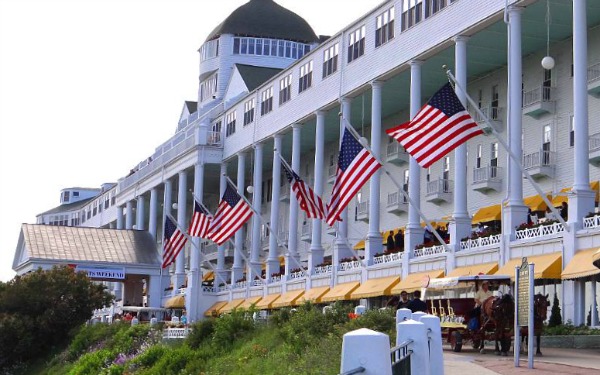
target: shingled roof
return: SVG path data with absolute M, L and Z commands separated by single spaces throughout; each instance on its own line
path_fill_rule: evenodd
M 319 39 L 311 27 L 304 19 L 293 12 L 279 5 L 272 0 L 252 0 L 238 8 L 211 32 L 206 40 L 208 41 L 217 38 L 221 35 L 226 34 L 230 34 L 241 36 L 259 37 L 288 40 L 309 43 L 316 43 Z
M 29 259 L 42 259 L 79 262 L 105 262 L 125 264 L 154 265 L 160 265 L 161 263 L 155 240 L 147 231 L 106 229 L 82 227 L 75 227 L 27 224 L 22 224 L 22 232 L 26 254 Z
M 239 72 L 247 87 L 249 92 L 252 91 L 271 78 L 281 71 L 283 69 L 260 67 L 242 64 L 235 64 L 237 69 Z

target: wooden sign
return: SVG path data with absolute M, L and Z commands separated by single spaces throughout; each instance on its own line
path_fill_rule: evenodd
M 527 259 L 526 257 L 523 257 L 522 263 L 519 270 L 518 289 L 518 309 L 517 313 L 518 321 L 518 325 L 522 327 L 524 326 L 528 326 L 529 317 L 530 301 L 530 286 L 529 269 Z

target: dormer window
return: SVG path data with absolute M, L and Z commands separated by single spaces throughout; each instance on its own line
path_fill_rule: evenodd
M 63 197 L 62 201 L 65 203 L 69 202 L 70 200 L 70 191 L 64 191 L 63 193 Z
M 310 51 L 310 45 L 302 43 L 290 41 L 261 38 L 239 37 L 234 37 L 233 54 L 238 55 L 252 55 L 265 56 L 282 57 L 296 59 L 300 59 L 307 53 Z
M 205 43 L 200 49 L 201 61 L 204 61 L 211 58 L 217 57 L 219 54 L 219 38 L 212 40 Z
M 218 74 L 216 73 L 209 77 L 200 84 L 200 98 L 201 102 L 212 98 L 216 95 L 217 89 Z

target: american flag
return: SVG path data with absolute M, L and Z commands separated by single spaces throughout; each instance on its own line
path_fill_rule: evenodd
M 299 204 L 300 208 L 306 213 L 308 218 L 324 219 L 325 217 L 324 213 L 325 209 L 321 197 L 315 194 L 308 184 L 299 177 L 282 159 L 282 163 L 283 169 L 292 189 L 294 192 Z
M 233 186 L 228 181 L 227 186 L 217 210 L 208 229 L 210 238 L 220 246 L 227 241 L 245 222 L 249 220 L 253 213 L 250 206 L 242 199 Z
M 190 236 L 204 238 L 208 238 L 208 230 L 212 217 L 206 209 L 199 203 L 195 199 L 194 204 L 194 210 L 192 218 L 188 232 Z
M 162 268 L 165 268 L 172 264 L 181 250 L 184 246 L 187 240 L 185 236 L 169 216 L 166 216 L 165 219 L 164 229 L 163 252 L 163 259 Z
M 467 140 L 483 133 L 461 103 L 449 82 L 441 88 L 421 109 L 415 116 L 413 120 L 386 131 L 391 136 L 397 140 L 406 150 L 423 168 L 427 168 Z
M 372 154 L 360 144 L 356 138 L 352 135 L 348 129 L 344 129 L 338 163 L 338 167 L 330 201 L 327 205 L 327 216 L 326 221 L 331 227 L 337 221 L 341 221 L 340 214 L 346 207 L 350 201 L 375 172 L 382 166 Z

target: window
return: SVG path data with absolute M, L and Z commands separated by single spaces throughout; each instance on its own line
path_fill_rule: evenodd
M 246 101 L 244 105 L 244 126 L 249 124 L 253 122 L 254 120 L 255 100 L 256 99 L 251 99 L 247 101 Z
M 300 93 L 307 89 L 311 87 L 312 83 L 313 61 L 311 61 L 307 63 L 300 67 L 299 88 L 299 93 Z
M 280 103 L 280 105 L 285 103 L 291 99 L 291 90 L 292 78 L 292 74 L 291 74 L 286 77 L 280 80 L 279 105 Z
M 364 54 L 365 50 L 365 33 L 366 29 L 364 25 L 351 33 L 349 37 L 348 44 L 348 63 L 352 62 Z
M 93 207 L 93 211 L 92 216 L 96 216 L 98 212 L 97 209 L 97 204 L 96 206 L 97 202 Z
M 394 38 L 394 9 L 393 7 L 376 17 L 376 27 L 375 42 L 376 48 L 383 44 Z
M 111 199 L 111 206 L 115 205 L 116 201 L 116 197 L 114 194 Z
M 64 193 L 63 191 L 63 202 L 69 202 L 70 198 L 70 193 L 69 191 L 65 191 Z
M 420 22 L 422 18 L 423 6 L 423 0 L 404 0 L 403 5 L 402 23 L 401 30 L 403 31 L 407 29 Z
M 431 178 L 431 167 L 429 167 L 427 168 L 426 181 L 429 182 L 430 182 Z
M 450 190 L 449 182 L 450 160 L 450 156 L 449 158 L 448 156 L 444 158 L 443 167 L 443 192 L 448 193 Z
M 218 56 L 219 43 L 219 39 L 213 39 L 213 40 L 206 42 L 200 49 L 201 61 L 204 61 L 210 58 L 213 58 Z
M 409 189 L 409 171 L 407 168 L 404 172 L 403 186 L 402 187 L 404 191 L 408 193 Z M 402 198 L 402 202 L 407 203 L 407 200 L 405 196 L 403 194 Z
M 572 115 L 570 116 L 569 135 L 569 143 L 570 147 L 574 147 L 574 137 L 575 133 L 574 126 L 574 115 Z
M 327 77 L 337 71 L 338 63 L 339 47 L 339 43 L 336 44 L 328 48 L 324 51 L 323 66 L 323 78 Z
M 272 198 L 272 178 L 269 178 L 266 183 L 266 200 L 267 202 L 271 202 Z
M 495 178 L 497 177 L 498 157 L 498 144 L 498 142 L 491 143 L 490 168 L 491 166 L 490 176 L 491 178 Z
M 478 98 L 477 105 L 480 110 L 482 108 L 483 94 L 483 90 L 479 89 L 478 92 Z
M 498 85 L 494 85 L 493 87 L 492 85 L 492 92 L 491 113 L 491 119 L 493 120 L 497 120 L 498 118 L 498 112 L 499 98 Z
M 436 13 L 442 9 L 446 6 L 446 0 L 428 0 L 426 1 L 425 10 L 425 18 L 427 18 Z
M 226 136 L 228 137 L 236 132 L 236 113 L 235 111 L 226 115 Z
M 73 192 L 73 197 L 79 197 L 79 192 Z
M 240 55 L 251 55 L 266 56 L 281 57 L 297 59 L 301 58 L 310 51 L 310 45 L 296 42 L 263 38 L 239 37 L 234 37 L 233 54 Z
M 200 101 L 204 101 L 208 99 L 212 99 L 215 95 L 217 91 L 217 86 L 218 74 L 215 73 L 205 80 L 200 84 Z
M 481 145 L 477 145 L 476 163 L 476 167 L 477 169 L 481 168 L 482 154 L 482 145 L 480 144 Z
M 262 92 L 261 111 L 261 115 L 264 115 L 272 111 L 273 107 L 273 87 L 270 87 Z
M 552 136 L 551 131 L 551 126 L 549 125 L 545 125 L 543 129 L 543 133 L 542 154 L 542 165 L 549 165 L 550 163 L 551 140 Z
M 542 95 L 543 101 L 547 101 L 551 100 L 551 96 L 552 76 L 552 70 L 548 70 L 544 69 L 544 78 L 542 90 L 543 90 Z

